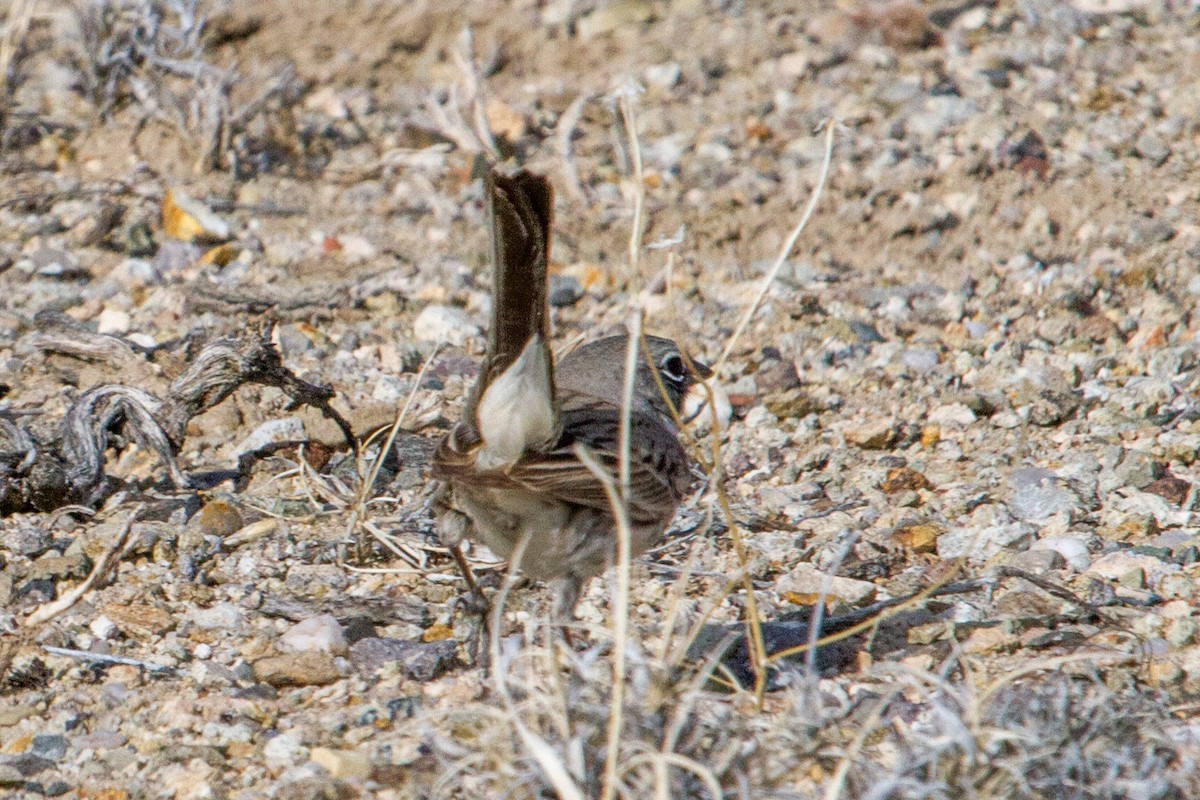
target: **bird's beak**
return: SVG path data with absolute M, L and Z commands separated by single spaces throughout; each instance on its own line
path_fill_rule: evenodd
M 704 366 L 705 376 L 703 380 L 698 381 L 691 386 L 683 398 L 682 419 L 689 423 L 694 422 L 698 428 L 703 429 L 710 427 L 713 415 L 709 408 L 710 397 L 716 413 L 716 418 L 719 429 L 726 429 L 732 417 L 732 407 L 727 394 L 708 367 Z M 703 366 L 697 363 L 697 368 Z

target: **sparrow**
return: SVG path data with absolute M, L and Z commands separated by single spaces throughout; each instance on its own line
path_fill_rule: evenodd
M 560 621 L 573 612 L 584 583 L 616 561 L 617 527 L 605 484 L 579 456 L 576 448 L 584 448 L 619 487 L 620 433 L 628 335 L 611 336 L 580 346 L 556 364 L 550 349 L 547 289 L 554 193 L 546 177 L 523 171 L 511 176 L 492 170 L 487 178 L 486 192 L 494 273 L 494 296 L 486 352 L 461 419 L 442 440 L 433 458 L 433 476 L 444 483 L 447 506 L 440 519 L 442 535 L 475 588 L 457 545 L 464 536 L 479 541 L 527 575 L 558 584 L 552 616 Z M 636 371 L 629 415 L 630 444 L 629 483 L 623 494 L 630 526 L 633 557 L 659 542 L 697 477 L 675 424 L 689 391 L 712 375 L 707 366 L 686 357 L 673 340 L 645 335 Z

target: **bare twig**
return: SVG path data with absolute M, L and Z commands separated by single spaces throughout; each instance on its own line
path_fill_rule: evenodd
M 69 592 L 56 600 L 38 607 L 22 623 L 23 627 L 28 628 L 45 623 L 69 609 L 84 595 L 100 582 L 104 580 L 120 559 L 129 541 L 131 527 L 144 507 L 140 503 L 128 516 L 117 535 L 84 581 Z
M 179 670 L 174 667 L 132 658 L 46 645 L 42 649 L 49 654 L 63 657 L 72 658 L 102 665 L 124 665 L 138 667 L 153 674 L 172 675 L 179 675 Z
M 760 307 L 767 293 L 777 277 L 796 242 L 808 223 L 824 190 L 831 163 L 836 121 L 831 119 L 826 122 L 825 155 L 816 185 L 802 216 L 786 240 L 771 268 L 764 277 L 755 298 L 746 310 L 727 342 L 713 369 L 718 374 L 747 326 Z
M 589 93 L 583 93 L 573 101 L 559 119 L 555 129 L 555 140 L 562 164 L 562 174 L 566 187 L 577 200 L 587 200 L 587 194 L 579 176 L 578 169 L 574 159 L 572 140 L 586 104 L 595 96 Z
M 637 127 L 635 99 L 642 90 L 636 83 L 629 81 L 620 86 L 614 94 L 620 111 L 620 118 L 624 127 L 630 152 L 633 208 L 633 217 L 628 248 L 628 255 L 631 280 L 631 294 L 636 294 L 642 284 L 640 273 L 640 254 L 643 231 L 643 213 L 645 198 L 645 188 L 642 157 Z

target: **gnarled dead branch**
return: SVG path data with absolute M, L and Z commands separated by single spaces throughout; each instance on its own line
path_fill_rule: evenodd
M 188 488 L 189 480 L 177 463 L 189 420 L 227 399 L 238 387 L 251 383 L 279 388 L 297 405 L 310 405 L 319 409 L 339 426 L 351 448 L 357 445 L 348 422 L 330 406 L 333 388 L 308 383 L 287 369 L 271 339 L 272 322 L 258 324 L 243 336 L 224 337 L 206 344 L 160 398 L 145 389 L 118 384 L 104 384 L 81 392 L 58 425 L 47 425 L 35 415 L 0 414 L 0 514 L 37 510 L 45 511 L 71 504 L 95 507 L 111 494 L 117 484 L 104 472 L 106 452 L 111 445 L 130 439 L 159 456 L 176 488 Z M 115 365 L 146 354 L 115 337 L 99 337 L 67 325 L 42 326 L 27 338 L 27 347 L 88 360 L 113 361 Z

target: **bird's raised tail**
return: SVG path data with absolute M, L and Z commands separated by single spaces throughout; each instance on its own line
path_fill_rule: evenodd
M 473 421 L 483 444 L 476 461 L 478 469 L 498 469 L 516 462 L 526 450 L 541 447 L 558 437 L 560 423 L 554 385 L 552 357 L 549 350 L 548 273 L 553 211 L 553 190 L 547 178 L 523 171 L 509 177 L 494 170 L 488 176 L 486 190 L 490 224 L 494 278 L 493 306 L 486 355 L 464 416 Z

